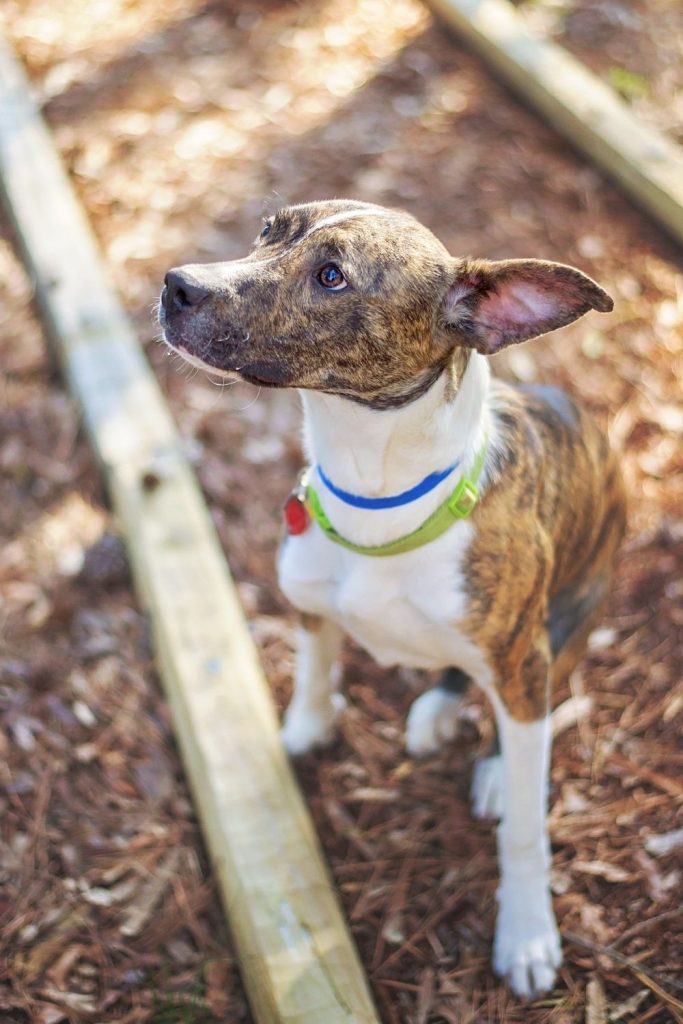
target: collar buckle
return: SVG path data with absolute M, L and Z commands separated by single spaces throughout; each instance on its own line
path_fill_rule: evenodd
M 448 506 L 453 515 L 457 518 L 466 518 L 471 514 L 479 499 L 479 493 L 477 488 L 473 482 L 467 478 L 462 478 L 460 485 L 455 490 L 448 501 Z

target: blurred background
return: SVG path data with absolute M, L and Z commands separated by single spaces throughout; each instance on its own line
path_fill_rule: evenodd
M 555 903 L 561 927 L 584 941 L 566 944 L 557 992 L 530 1008 L 521 1008 L 491 974 L 489 958 L 497 886 L 494 828 L 470 819 L 467 794 L 472 761 L 492 736 L 486 707 L 475 693 L 467 703 L 461 739 L 443 756 L 419 765 L 407 759 L 401 743 L 405 712 L 427 678 L 379 670 L 360 650 L 348 649 L 345 672 L 351 704 L 338 744 L 297 767 L 385 1024 L 447 1024 L 486 1021 L 574 1022 L 593 1021 L 682 1021 L 669 979 L 681 972 L 682 757 L 678 738 L 683 707 L 682 448 L 683 283 L 681 250 L 502 85 L 414 0 L 210 2 L 195 0 L 4 0 L 0 23 L 27 67 L 40 105 L 101 244 L 106 265 L 161 381 L 199 476 L 278 703 L 287 703 L 292 665 L 292 619 L 273 577 L 282 506 L 301 463 L 297 396 L 238 386 L 219 388 L 165 355 L 151 311 L 170 265 L 243 256 L 266 215 L 284 203 L 339 196 L 404 207 L 430 227 L 456 255 L 549 258 L 578 265 L 615 296 L 615 313 L 595 317 L 495 358 L 494 370 L 507 378 L 559 383 L 591 409 L 620 449 L 631 498 L 631 522 L 608 615 L 564 699 L 591 694 L 592 713 L 557 737 L 551 792 Z M 154 668 L 151 643 L 96 467 L 31 306 L 31 291 L 5 224 L 0 223 L 0 704 L 0 937 L 1 1021 L 250 1022 Z M 683 9 L 677 0 L 529 0 L 518 7 L 532 27 L 566 46 L 615 88 L 643 120 L 683 142 Z M 599 952 L 615 945 L 626 965 Z

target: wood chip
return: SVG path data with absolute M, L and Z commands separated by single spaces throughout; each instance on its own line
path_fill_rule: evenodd
M 632 878 L 632 874 L 616 865 L 603 861 L 595 861 L 587 862 L 575 862 L 571 865 L 572 871 L 604 878 L 608 882 L 616 883 L 629 882 Z
M 140 889 L 136 902 L 129 907 L 120 926 L 120 933 L 128 938 L 139 935 L 152 915 L 156 906 L 176 872 L 181 859 L 181 851 L 176 849 L 171 851 L 157 867 L 151 879 Z
M 607 1024 L 607 1011 L 604 987 L 599 977 L 595 974 L 589 981 L 586 988 L 586 1007 L 585 1024 Z
M 564 732 L 589 716 L 593 707 L 593 700 L 591 696 L 580 694 L 569 698 L 555 708 L 551 716 L 551 725 L 553 737 L 557 737 Z
M 664 834 L 649 836 L 645 841 L 645 847 L 647 851 L 655 856 L 666 856 L 675 851 L 683 847 L 683 827 Z

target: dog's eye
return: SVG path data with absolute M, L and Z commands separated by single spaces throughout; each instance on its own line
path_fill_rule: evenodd
M 261 238 L 266 238 L 269 234 L 271 230 L 272 226 L 272 222 L 268 221 L 264 223 L 264 225 L 259 236 Z
M 331 263 L 324 265 L 317 275 L 317 280 L 323 287 L 329 290 L 341 290 L 347 286 L 346 280 L 340 268 L 336 264 Z

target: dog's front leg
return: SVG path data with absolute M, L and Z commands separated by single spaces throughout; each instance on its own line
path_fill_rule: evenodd
M 529 997 L 551 989 L 561 958 L 559 936 L 551 903 L 549 877 L 551 856 L 546 821 L 551 739 L 550 722 L 547 712 L 535 720 L 520 721 L 501 699 L 497 699 L 495 705 L 503 762 L 503 816 L 498 831 L 498 840 L 501 882 L 498 895 L 499 905 L 494 948 L 494 967 L 500 975 L 507 976 L 514 991 L 522 997 Z
M 302 623 L 297 632 L 297 647 L 295 676 L 293 696 L 285 714 L 282 732 L 282 740 L 289 753 L 294 756 L 303 754 L 318 746 L 328 744 L 334 737 L 336 722 L 345 705 L 344 697 L 339 693 L 340 672 L 338 662 L 343 635 L 341 629 L 332 621 L 314 616 L 302 615 Z

